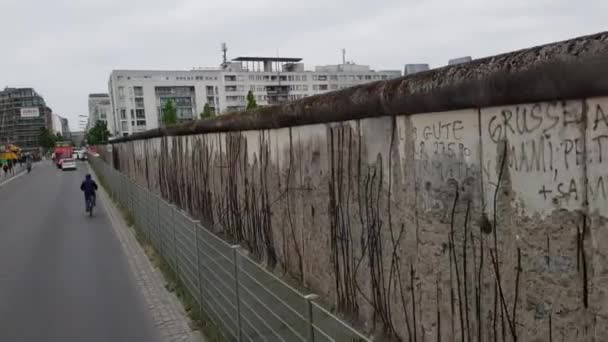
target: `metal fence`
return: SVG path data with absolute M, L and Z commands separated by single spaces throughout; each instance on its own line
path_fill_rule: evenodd
M 109 192 L 133 217 L 136 229 L 150 242 L 163 259 L 175 272 L 189 293 L 196 301 L 200 310 L 218 326 L 227 339 L 237 341 L 314 341 L 318 342 L 333 341 L 372 341 L 314 302 L 315 295 L 305 295 L 290 286 L 248 257 L 238 245 L 230 245 L 194 220 L 183 211 L 132 181 L 99 158 L 90 157 L 90 164 Z

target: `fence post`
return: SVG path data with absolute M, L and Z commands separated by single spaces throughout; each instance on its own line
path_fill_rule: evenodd
M 151 231 L 152 229 L 152 216 L 150 211 L 151 207 L 151 196 L 153 196 L 152 192 L 148 190 L 145 192 L 146 198 L 146 203 L 145 208 L 146 206 L 146 223 L 148 235 L 148 243 L 153 246 L 152 237 Z
M 126 179 L 129 189 L 130 209 L 130 211 L 129 209 L 134 220 L 134 214 L 135 216 L 134 209 L 134 192 L 133 188 L 134 188 L 133 184 L 127 177 Z
M 203 293 L 201 281 L 200 259 L 199 252 L 199 242 L 198 231 L 199 231 L 198 227 L 201 221 L 197 220 L 193 220 L 193 226 L 195 233 L 195 245 L 197 272 L 197 280 L 199 300 L 199 316 L 202 321 L 203 315 Z
M 176 230 L 176 221 L 175 217 L 176 215 L 177 209 L 175 205 L 171 204 L 171 224 L 173 231 L 173 250 L 174 262 L 175 272 L 178 278 L 179 278 L 179 267 L 177 255 Z
M 233 253 L 234 272 L 235 288 L 235 299 L 236 303 L 235 308 L 236 306 L 237 332 L 237 337 L 238 335 L 237 341 L 242 342 L 241 316 L 240 303 L 239 287 L 238 268 L 238 263 L 239 257 L 238 259 L 240 245 L 233 245 L 231 246 Z
M 303 297 L 306 301 L 306 305 L 308 324 L 308 341 L 310 342 L 314 342 L 314 325 L 313 316 L 312 303 L 316 298 L 317 300 L 318 296 L 314 294 L 310 294 Z
M 163 248 L 163 242 L 165 234 L 164 233 L 164 225 L 162 224 L 161 217 L 160 202 L 161 204 L 161 197 L 157 195 L 156 197 L 157 213 L 157 240 L 159 251 L 162 257 L 162 258 L 166 258 L 164 246 Z

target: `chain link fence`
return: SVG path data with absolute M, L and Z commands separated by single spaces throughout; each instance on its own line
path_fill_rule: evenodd
M 372 342 L 369 338 L 359 333 L 343 321 L 313 301 L 316 296 L 303 294 L 287 284 L 255 262 L 237 245 L 230 245 L 194 220 L 183 211 L 164 200 L 159 196 L 138 185 L 97 157 L 89 157 L 90 164 L 113 198 L 132 215 L 136 228 L 152 245 L 160 256 L 178 276 L 191 296 L 195 299 L 200 309 L 219 327 L 226 339 L 236 341 L 282 341 L 286 342 L 307 341 L 323 342 L 327 341 Z

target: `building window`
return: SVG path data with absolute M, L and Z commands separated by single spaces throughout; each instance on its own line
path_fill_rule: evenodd
M 137 120 L 137 126 L 144 126 L 146 125 L 146 121 L 144 120 Z
M 134 93 L 136 97 L 142 97 L 143 95 L 143 88 L 141 86 L 138 86 L 134 87 Z
M 120 110 L 120 119 L 126 119 L 126 109 L 122 108 Z
M 145 118 L 145 110 L 143 109 L 136 109 L 136 118 Z
M 336 84 L 332 84 L 331 86 L 330 84 L 330 89 L 332 90 L 336 90 L 338 89 L 338 85 Z
M 316 91 L 317 90 L 319 90 L 319 86 L 315 84 L 314 84 L 312 89 Z
M 135 98 L 135 104 L 136 108 L 143 108 L 144 106 L 144 99 L 142 98 Z
M 192 108 L 177 108 L 177 114 L 179 119 L 192 119 L 193 117 L 192 112 Z
M 295 78 L 296 81 L 301 81 L 301 76 L 300 75 L 296 75 Z
M 294 80 L 294 76 L 293 75 L 289 75 L 288 78 L 289 81 L 293 81 Z
M 302 81 L 307 81 L 307 76 L 306 75 L 302 75 L 302 77 L 301 75 Z
M 323 91 L 327 91 L 328 89 L 328 85 L 326 84 L 322 84 L 318 86 L 318 90 Z
M 134 115 L 134 110 L 132 109 L 130 110 L 131 118 L 132 120 L 135 116 Z
M 118 86 L 118 90 L 119 98 L 124 99 L 124 87 L 120 86 L 119 88 Z
M 256 91 L 256 85 L 251 85 L 250 87 L 250 91 Z
M 124 131 L 128 131 L 128 121 L 121 121 L 121 131 L 126 132 Z
M 332 81 L 336 81 L 338 80 L 338 76 L 336 75 L 330 75 L 330 80 Z
M 319 81 L 325 81 L 327 80 L 327 76 L 325 75 L 319 75 L 318 78 Z
M 225 81 L 236 81 L 237 79 L 236 75 L 225 75 L 224 78 Z
M 388 78 L 388 76 L 386 75 L 382 75 L 381 78 L 383 80 L 387 80 Z
M 302 90 L 304 91 L 308 91 L 308 85 L 302 85 Z

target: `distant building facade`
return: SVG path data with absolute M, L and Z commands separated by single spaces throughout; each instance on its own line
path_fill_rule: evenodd
M 197 120 L 207 103 L 215 114 L 244 110 L 247 105 L 247 93 L 252 90 L 258 105 L 263 106 L 282 103 L 366 83 L 396 78 L 401 76 L 401 70 L 375 71 L 365 65 L 347 64 L 317 66 L 314 71 L 306 71 L 300 58 L 239 57 L 216 68 L 201 68 L 185 71 L 115 70 L 111 73 L 108 86 L 111 106 L 110 115 L 112 119 L 108 121 L 108 128 L 113 135 L 122 136 L 159 127 L 161 123 L 163 106 L 170 100 L 174 103 L 179 121 Z
M 83 131 L 77 131 L 75 132 L 71 132 L 71 138 L 73 142 L 76 147 L 79 147 L 84 145 L 85 132 Z
M 430 64 L 406 64 L 404 68 L 404 75 L 410 75 L 421 72 L 430 70 L 429 65 Z
M 52 111 L 46 104 L 42 96 L 37 93 L 33 88 L 6 88 L 0 91 L 0 145 L 12 143 L 17 145 L 25 151 L 38 149 L 38 138 L 41 128 L 51 129 L 52 125 Z
M 99 93 L 95 94 L 90 94 L 88 100 L 89 113 L 87 125 L 88 129 L 92 128 L 96 125 L 97 121 L 105 121 L 109 130 L 112 132 L 113 123 L 112 108 L 109 94 L 103 93 Z
M 60 117 L 62 131 L 62 135 L 65 141 L 66 140 L 70 140 L 71 138 L 71 132 L 70 132 L 68 119 L 64 117 Z

